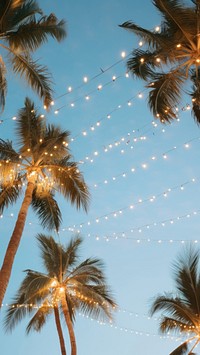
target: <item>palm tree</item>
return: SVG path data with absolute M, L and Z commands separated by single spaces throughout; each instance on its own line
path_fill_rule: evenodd
M 103 272 L 103 263 L 98 259 L 92 257 L 80 262 L 78 256 L 78 249 L 83 240 L 78 236 L 69 242 L 66 247 L 56 242 L 52 237 L 48 237 L 40 233 L 37 237 L 41 251 L 41 255 L 46 274 L 31 270 L 26 270 L 26 275 L 15 297 L 13 302 L 8 309 L 4 324 L 7 331 L 12 331 L 15 326 L 28 314 L 34 314 L 26 329 L 28 334 L 31 330 L 39 331 L 45 323 L 49 315 L 57 310 L 63 314 L 65 319 L 69 334 L 71 346 L 71 355 L 77 355 L 76 342 L 73 326 L 75 320 L 76 312 L 80 310 L 85 314 L 98 318 L 105 318 L 112 319 L 112 312 L 116 305 L 112 297 Z
M 63 20 L 59 21 L 53 13 L 48 16 L 44 15 L 36 0 L 0 0 L 0 46 L 1 50 L 0 61 L 0 106 L 3 110 L 5 103 L 5 98 L 7 89 L 6 70 L 6 64 L 2 54 L 8 53 L 6 59 L 11 66 L 14 72 L 20 76 L 24 77 L 30 86 L 43 100 L 46 107 L 48 108 L 52 100 L 51 80 L 47 68 L 38 64 L 38 61 L 33 59 L 31 54 L 44 43 L 47 42 L 49 36 L 50 36 L 60 42 L 62 40 L 66 37 L 65 23 Z
M 199 34 L 200 30 L 200 0 L 192 0 L 192 6 L 186 6 L 179 0 L 153 0 L 152 3 L 158 9 L 162 16 L 162 22 L 160 27 L 153 31 L 145 29 L 137 25 L 130 21 L 125 22 L 120 26 L 134 33 L 143 40 L 146 46 L 144 50 L 140 48 L 134 49 L 131 56 L 127 62 L 127 67 L 132 74 L 140 79 L 142 79 L 147 83 L 146 87 L 150 89 L 148 99 L 148 104 L 155 117 L 160 119 L 162 123 L 169 122 L 177 118 L 177 106 L 180 102 L 184 85 L 191 98 L 192 112 L 194 118 L 199 125 L 200 121 L 200 38 Z M 191 91 L 188 90 L 188 81 L 192 84 Z
M 193 354 L 193 349 L 197 346 L 200 341 L 200 274 L 198 269 L 198 265 L 200 257 L 199 251 L 195 250 L 191 248 L 186 249 L 186 253 L 178 259 L 178 260 L 174 265 L 174 271 L 176 291 L 175 293 L 166 293 L 162 295 L 159 295 L 153 300 L 150 312 L 152 316 L 156 312 L 161 311 L 160 324 L 159 328 L 162 333 L 166 333 L 170 331 L 178 332 L 179 336 L 181 334 L 188 337 L 188 339 L 175 349 L 170 355 L 174 355 Z M 194 343 L 188 351 L 188 344 L 193 341 Z
M 60 193 L 79 209 L 81 206 L 87 211 L 89 196 L 89 192 L 76 162 L 71 161 L 71 156 L 68 145 L 69 131 L 63 131 L 58 127 L 51 125 L 46 126 L 44 119 L 37 111 L 33 103 L 30 99 L 26 98 L 24 107 L 19 111 L 18 118 L 16 122 L 19 147 L 18 152 L 14 149 L 11 142 L 0 139 L 0 214 L 9 205 L 15 203 L 22 193 L 24 197 L 21 206 L 13 232 L 9 242 L 0 273 L 0 307 L 3 299 L 9 280 L 14 260 L 20 241 L 23 231 L 29 206 L 32 205 L 33 209 L 38 215 L 41 222 L 42 226 L 58 230 L 61 222 L 61 212 L 57 203 L 54 197 L 56 192 Z

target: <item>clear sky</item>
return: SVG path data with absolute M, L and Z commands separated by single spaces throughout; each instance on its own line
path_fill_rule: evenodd
M 144 27 L 151 29 L 160 24 L 160 18 L 150 0 L 84 0 L 55 0 L 44 0 L 39 2 L 46 14 L 53 12 L 59 17 L 67 20 L 68 38 L 61 45 L 51 41 L 37 53 L 40 62 L 48 65 L 52 73 L 55 84 L 55 104 L 50 113 L 46 115 L 47 122 L 57 123 L 64 129 L 70 130 L 73 140 L 70 145 L 75 161 L 82 161 L 80 168 L 91 191 L 91 204 L 87 215 L 82 211 L 78 212 L 71 206 L 59 198 L 63 215 L 63 222 L 59 237 L 62 243 L 67 242 L 74 232 L 79 231 L 85 240 L 81 250 L 83 258 L 97 256 L 104 261 L 107 280 L 120 307 L 114 316 L 113 324 L 101 324 L 78 313 L 75 325 L 75 331 L 79 355 L 144 355 L 148 354 L 167 355 L 182 341 L 173 336 L 161 337 L 158 333 L 158 319 L 148 319 L 148 311 L 152 297 L 161 292 L 173 290 L 172 273 L 172 263 L 190 239 L 200 244 L 199 231 L 200 227 L 199 182 L 200 176 L 199 155 L 200 133 L 199 127 L 195 124 L 189 110 L 182 110 L 188 103 L 188 98 L 180 104 L 179 121 L 163 127 L 159 122 L 155 122 L 147 106 L 147 95 L 142 82 L 126 76 L 125 60 L 121 61 L 121 52 L 125 51 L 128 56 L 133 47 L 138 47 L 138 38 L 117 26 L 125 21 L 131 20 Z M 26 320 L 10 335 L 5 335 L 2 326 L 0 332 L 0 355 L 54 355 L 61 354 L 53 317 L 40 333 L 25 334 Z M 10 283 L 1 312 L 1 318 L 15 293 L 24 275 L 22 271 L 27 268 L 38 270 L 42 269 L 35 237 L 37 233 L 44 232 L 34 214 L 30 210 L 21 245 L 16 258 Z M 5 111 L 1 116 L 0 138 L 15 140 L 15 123 L 12 118 L 23 105 L 26 94 L 37 103 L 42 113 L 44 112 L 41 104 L 35 95 L 25 87 L 24 83 L 10 74 L 8 95 Z M 18 204 L 5 211 L 3 217 L 0 221 L 1 233 L 0 260 L 2 259 L 7 243 L 12 231 L 19 207 Z M 67 350 L 69 348 L 67 328 L 65 334 Z M 82 82 L 85 76 L 89 79 L 87 83 Z M 72 93 L 68 92 L 68 87 L 72 87 Z M 98 85 L 102 85 L 102 89 L 98 91 Z M 53 113 L 59 109 L 58 114 Z

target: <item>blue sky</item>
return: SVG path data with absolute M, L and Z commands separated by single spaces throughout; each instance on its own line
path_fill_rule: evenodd
M 160 18 L 150 0 L 132 1 L 128 0 L 90 1 L 43 1 L 41 5 L 46 14 L 53 12 L 59 17 L 67 20 L 68 37 L 61 45 L 51 41 L 36 53 L 41 63 L 47 64 L 52 73 L 55 84 L 55 104 L 49 114 L 45 113 L 47 121 L 59 124 L 64 129 L 70 130 L 73 140 L 70 145 L 75 161 L 83 161 L 80 166 L 91 193 L 91 204 L 87 215 L 82 211 L 77 212 L 74 208 L 59 198 L 63 216 L 63 223 L 59 236 L 61 243 L 67 242 L 73 233 L 79 231 L 84 238 L 82 249 L 82 258 L 97 256 L 104 261 L 107 278 L 119 307 L 114 316 L 114 324 L 102 324 L 78 314 L 75 325 L 75 331 L 79 355 L 120 355 L 145 354 L 168 355 L 178 344 L 177 337 L 170 336 L 163 338 L 158 333 L 158 320 L 148 318 L 148 311 L 152 297 L 161 292 L 173 290 L 172 273 L 172 263 L 190 240 L 200 243 L 199 232 L 200 222 L 199 189 L 200 170 L 199 163 L 199 152 L 200 134 L 199 127 L 194 123 L 189 110 L 181 110 L 189 103 L 186 97 L 180 105 L 179 121 L 165 126 L 154 120 L 147 106 L 147 95 L 142 82 L 126 76 L 126 67 L 121 55 L 122 50 L 128 55 L 132 48 L 138 47 L 138 38 L 117 26 L 127 20 L 132 20 L 140 25 L 151 29 L 160 24 Z M 1 355 L 61 354 L 53 319 L 51 319 L 41 333 L 25 336 L 26 320 L 10 335 L 5 335 L 2 326 L 0 333 Z M 17 289 L 23 277 L 22 269 L 42 269 L 35 238 L 36 234 L 43 231 L 34 215 L 30 210 L 21 245 L 15 261 L 14 268 L 2 311 L 1 318 Z M 36 102 L 42 113 L 44 112 L 41 102 L 20 80 L 9 73 L 9 87 L 5 111 L 1 116 L 1 138 L 15 140 L 15 123 L 12 118 L 23 105 L 26 94 Z M 0 223 L 1 227 L 1 240 L 0 259 L 2 258 L 19 208 L 18 204 L 5 211 Z M 66 345 L 69 349 L 67 328 L 65 334 Z M 82 80 L 85 76 L 90 80 L 86 83 Z M 72 92 L 67 91 L 71 85 Z

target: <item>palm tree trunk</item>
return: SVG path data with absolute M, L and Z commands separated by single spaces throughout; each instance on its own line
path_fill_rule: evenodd
M 74 332 L 73 327 L 72 321 L 70 315 L 67 303 L 64 292 L 63 295 L 61 299 L 62 308 L 66 323 L 68 328 L 70 340 L 71 346 L 71 355 L 75 355 L 77 354 L 76 341 Z
M 1 308 L 3 300 L 9 281 L 11 274 L 12 268 L 14 261 L 14 259 L 18 249 L 22 235 L 25 224 L 27 213 L 32 200 L 32 195 L 34 187 L 34 183 L 29 181 L 26 189 L 24 198 L 21 206 L 15 226 L 11 237 L 6 251 L 1 270 L 0 271 L 0 308 Z
M 56 325 L 59 338 L 60 343 L 61 353 L 62 355 L 66 355 L 66 351 L 65 346 L 63 334 L 61 325 L 60 320 L 58 309 L 59 308 L 55 306 L 54 309 L 54 313 Z

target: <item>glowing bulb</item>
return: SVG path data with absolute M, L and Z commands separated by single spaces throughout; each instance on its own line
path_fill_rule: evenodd
M 83 80 L 86 84 L 88 82 L 88 78 L 85 76 L 83 79 Z
M 124 58 L 126 57 L 126 55 L 125 51 L 122 51 L 121 53 L 121 57 Z
M 72 91 L 72 87 L 70 85 L 68 88 L 68 92 L 71 92 Z

